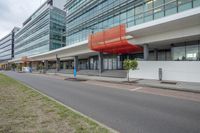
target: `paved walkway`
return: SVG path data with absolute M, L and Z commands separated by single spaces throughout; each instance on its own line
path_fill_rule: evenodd
M 174 97 L 168 97 L 166 93 L 165 95 L 160 95 L 154 94 L 150 93 L 138 92 L 141 90 L 136 86 L 131 86 L 130 90 L 122 88 L 125 86 L 119 84 L 115 86 L 122 89 L 117 89 L 112 86 L 108 86 L 103 83 L 99 85 L 92 84 L 85 82 L 76 82 L 63 80 L 60 76 L 50 76 L 46 75 L 32 74 L 9 72 L 3 72 L 7 75 L 27 84 L 43 93 L 50 96 L 82 113 L 115 129 L 123 133 L 200 133 L 200 127 L 199 125 L 200 121 L 200 103 L 197 98 L 197 101 L 179 98 L 173 93 Z M 140 89 L 147 92 L 149 90 L 144 88 Z M 198 94 L 192 94 L 195 95 L 200 95 Z
M 179 90 L 183 91 L 196 92 L 200 93 L 200 83 L 184 82 L 176 82 L 176 84 L 172 84 L 175 82 L 168 81 L 166 81 L 170 83 L 163 83 L 160 81 L 156 80 L 140 79 L 131 79 L 132 82 L 134 82 L 134 84 L 137 84 L 150 87 L 154 87 L 166 89 Z M 124 83 L 128 80 L 125 78 L 119 78 L 107 77 L 93 76 L 81 75 L 77 75 L 77 78 L 81 79 L 92 80 L 102 81 L 111 82 Z M 68 78 L 72 78 L 74 77 L 73 74 L 65 74 L 57 73 L 55 74 L 61 76 Z M 53 75 L 56 73 L 48 73 L 48 74 Z

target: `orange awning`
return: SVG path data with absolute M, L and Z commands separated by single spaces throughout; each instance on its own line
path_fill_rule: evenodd
M 120 25 L 103 31 L 102 32 L 98 32 L 89 36 L 89 48 L 92 50 L 100 52 L 116 54 L 122 54 L 136 52 L 142 51 L 142 47 L 136 45 L 130 44 L 126 38 L 126 29 L 125 25 Z

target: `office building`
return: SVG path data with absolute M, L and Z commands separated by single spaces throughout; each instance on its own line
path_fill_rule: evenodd
M 5 64 L 9 61 L 7 60 L 12 60 L 10 59 L 14 58 L 14 43 L 15 33 L 20 29 L 16 27 L 10 32 L 10 33 L 1 39 L 0 40 L 0 63 Z M 6 65 L 2 65 L 2 67 L 6 68 Z
M 65 31 L 65 13 L 66 12 L 53 5 L 57 3 L 52 0 L 48 0 L 42 5 L 23 23 L 23 27 L 16 33 L 15 40 L 15 59 L 19 59 L 25 57 L 31 56 L 50 51 L 55 49 L 60 48 L 65 46 L 65 39 L 63 35 Z M 60 6 L 59 3 L 58 6 Z
M 130 78 L 137 78 L 158 79 L 158 71 L 161 67 L 163 76 L 163 80 L 174 80 L 181 81 L 200 82 L 200 69 L 199 71 L 200 63 L 200 0 L 94 0 L 90 1 L 86 0 L 67 0 L 65 4 L 66 16 L 66 46 L 55 50 L 27 57 L 33 60 L 47 61 L 47 69 L 55 69 L 56 66 L 60 68 L 56 70 L 64 69 L 59 72 L 70 72 L 70 69 L 77 68 L 80 74 L 124 77 L 123 62 L 126 59 L 137 59 L 139 63 L 138 70 L 130 72 Z

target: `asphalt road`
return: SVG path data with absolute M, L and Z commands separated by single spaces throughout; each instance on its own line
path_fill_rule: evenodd
M 82 113 L 122 133 L 200 133 L 200 102 L 191 101 L 189 100 L 157 95 L 138 92 L 136 91 L 133 92 L 128 90 L 122 89 L 117 89 L 109 87 L 95 85 L 79 82 L 67 81 L 50 77 L 41 76 L 28 74 L 23 74 L 11 72 L 6 72 L 7 75 L 21 81 L 46 94 L 73 108 Z

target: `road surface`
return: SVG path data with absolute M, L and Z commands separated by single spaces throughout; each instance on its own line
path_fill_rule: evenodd
M 11 72 L 3 72 L 11 77 L 23 82 L 36 89 L 50 96 L 84 114 L 122 133 L 200 133 L 200 101 L 196 101 L 190 100 L 186 98 L 181 98 L 154 94 L 141 92 L 137 92 L 137 87 L 135 91 L 128 90 L 124 88 L 118 89 L 115 87 L 103 85 L 98 85 L 81 82 L 68 81 L 57 78 L 39 75 L 31 74 L 26 74 Z

